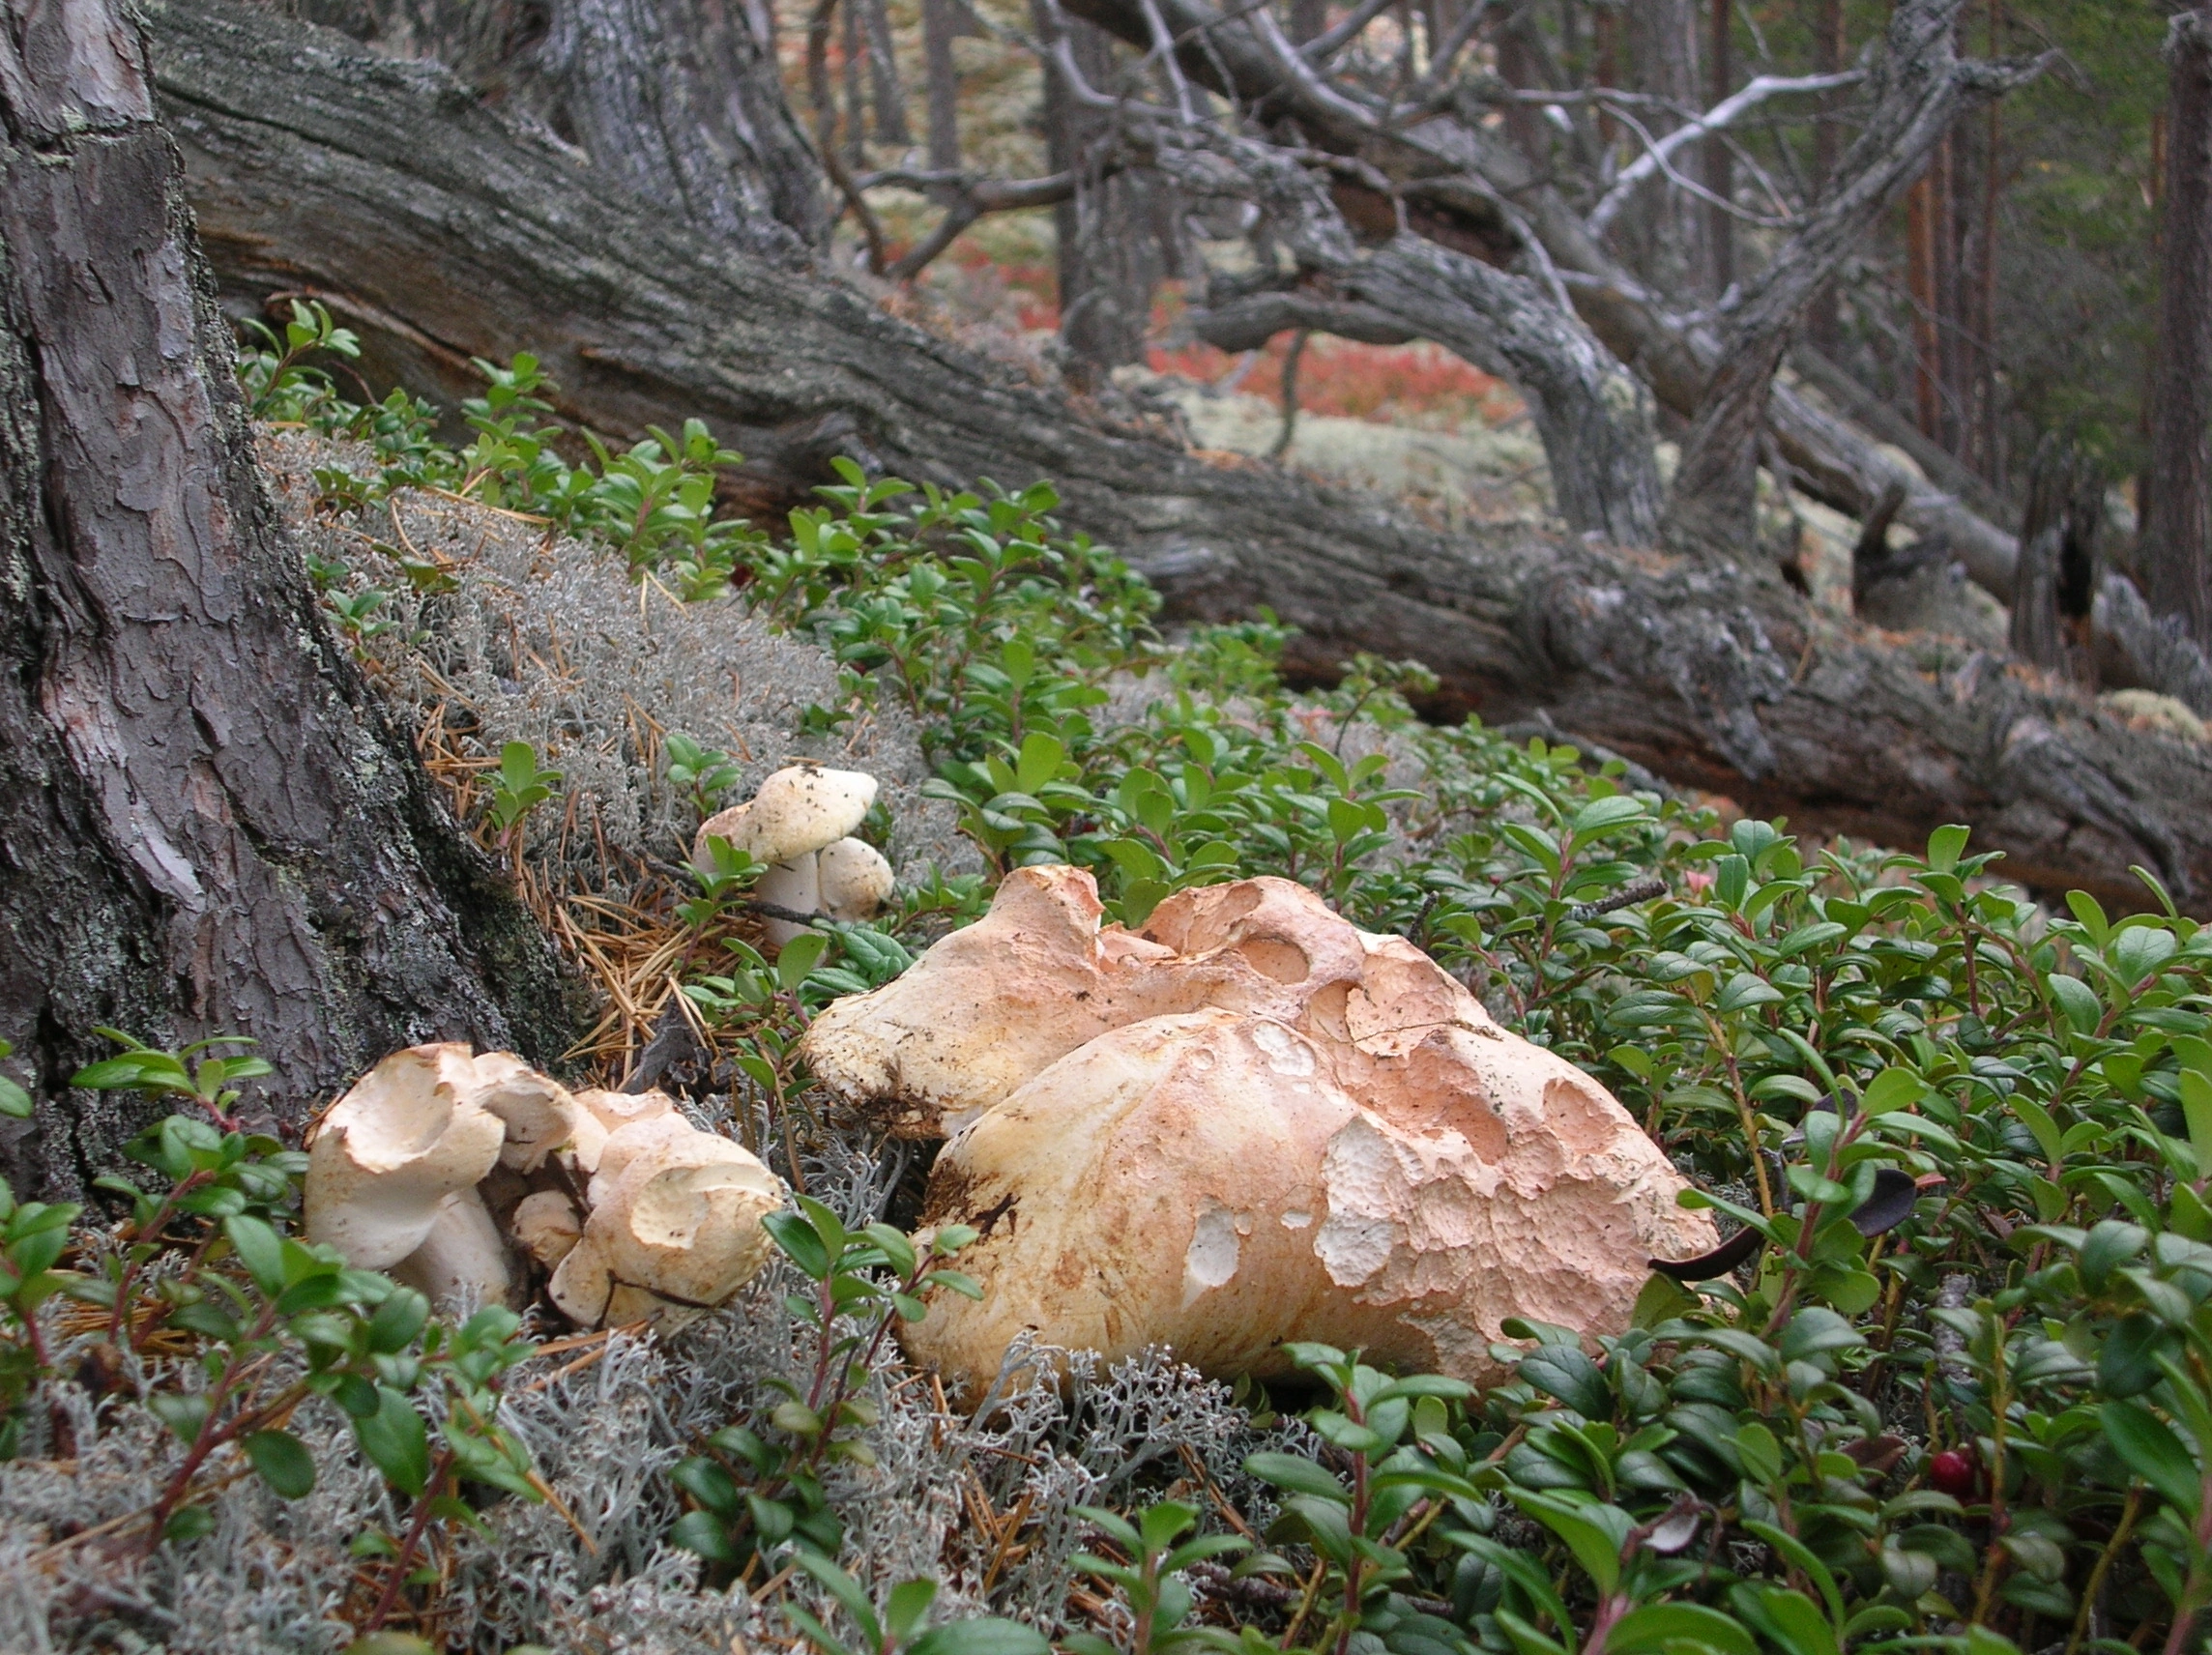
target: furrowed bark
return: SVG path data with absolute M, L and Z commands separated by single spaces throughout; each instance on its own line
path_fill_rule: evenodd
M 2152 866 L 2201 911 L 2212 896 L 2212 764 L 2200 749 L 2132 730 L 2084 704 L 2021 684 L 1997 658 L 1899 651 L 1818 624 L 1790 592 L 1762 574 L 1504 529 L 1440 535 L 1369 499 L 1255 465 L 1212 466 L 1150 434 L 1088 416 L 1063 395 L 894 319 L 849 289 L 718 247 L 590 186 L 574 159 L 512 131 L 429 69 L 370 59 L 339 39 L 277 25 L 212 0 L 190 0 L 156 20 L 162 109 L 186 147 L 205 236 L 234 303 L 259 305 L 273 291 L 311 290 L 448 397 L 475 390 L 467 359 L 538 351 L 562 388 L 565 414 L 621 437 L 695 414 L 756 460 L 743 479 L 763 506 L 823 479 L 830 450 L 936 482 L 1056 480 L 1067 521 L 1121 547 L 1186 618 L 1242 617 L 1264 602 L 1303 630 L 1291 664 L 1323 673 L 1358 648 L 1426 660 L 1444 682 L 1438 711 L 1478 708 L 1495 720 L 1538 712 L 1670 774 L 1790 815 L 1801 830 L 1832 826 L 1908 845 L 1944 821 L 1971 820 L 2023 879 L 2084 885 L 2116 903 L 2143 900 L 2128 864 Z
M 306 0 L 307 15 L 374 43 L 386 54 L 438 61 L 504 109 L 538 123 L 582 149 L 618 188 L 684 214 L 687 223 L 767 256 L 800 262 L 826 240 L 830 222 L 827 181 L 786 102 L 768 37 L 768 11 L 760 0 L 367 0 L 339 8 Z
M 79 1189 L 162 1104 L 69 1088 L 75 1067 L 113 1051 L 93 1031 L 103 1023 L 164 1045 L 224 1033 L 254 1038 L 276 1073 L 248 1089 L 249 1109 L 297 1126 L 367 1060 L 422 1038 L 463 1038 L 553 1060 L 573 1032 L 550 950 L 523 907 L 457 829 L 411 749 L 328 632 L 319 603 L 259 481 L 235 381 L 232 345 L 196 247 L 176 151 L 157 125 L 138 34 L 109 4 L 16 5 L 0 39 L 0 1028 L 16 1044 L 39 1106 L 34 1134 L 0 1144 L 0 1168 L 20 1193 Z

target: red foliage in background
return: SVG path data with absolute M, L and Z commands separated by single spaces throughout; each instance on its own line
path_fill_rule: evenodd
M 1494 425 L 1519 413 L 1523 404 L 1508 385 L 1427 342 L 1386 348 L 1318 335 L 1308 338 L 1297 379 L 1303 412 L 1456 431 L 1469 420 Z M 1027 332 L 1056 332 L 1059 324 L 1055 272 L 1044 263 L 997 263 L 972 243 L 955 248 L 947 258 L 952 281 L 966 288 L 969 307 L 996 312 L 1004 322 Z M 1278 402 L 1290 335 L 1278 335 L 1245 367 L 1241 359 L 1202 343 L 1152 346 L 1147 358 L 1150 369 Z M 1153 338 L 1169 335 L 1181 297 L 1170 287 L 1153 312 Z

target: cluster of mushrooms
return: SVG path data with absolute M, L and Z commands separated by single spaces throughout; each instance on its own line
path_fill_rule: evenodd
M 738 1143 L 692 1125 L 663 1093 L 571 1092 L 509 1053 L 476 1055 L 464 1044 L 409 1047 L 383 1060 L 326 1113 L 310 1137 L 304 1203 L 306 1238 L 335 1246 L 357 1267 L 385 1269 L 437 1301 L 481 1304 L 515 1300 L 522 1256 L 549 1271 L 548 1297 L 580 1326 L 678 1323 L 731 1298 L 765 1263 L 770 1241 L 759 1220 L 789 1200 L 783 1182 Z
M 892 893 L 894 870 L 877 849 L 851 834 L 862 823 L 878 793 L 878 779 L 867 773 L 802 765 L 784 768 L 767 777 L 750 801 L 718 812 L 703 823 L 694 841 L 694 859 L 701 867 L 713 867 L 708 841 L 716 837 L 769 866 L 752 889 L 756 901 L 792 914 L 854 922 L 871 916 Z M 763 921 L 767 940 L 780 948 L 806 928 L 800 921 L 771 913 Z
M 1361 1349 L 1382 1361 L 1482 1381 L 1499 1374 L 1489 1347 L 1515 1316 L 1596 1335 L 1625 1326 L 1653 1258 L 1685 1258 L 1715 1246 L 1710 1219 L 1678 1204 L 1686 1182 L 1615 1100 L 1569 1062 L 1500 1029 L 1464 986 L 1405 939 L 1362 932 L 1296 883 L 1266 877 L 1173 894 L 1138 932 L 1105 925 L 1092 877 L 1069 865 L 1012 872 L 983 920 L 936 944 L 898 981 L 828 1006 L 803 1038 L 804 1060 L 854 1119 L 887 1136 L 941 1143 L 924 1193 L 923 1231 L 957 1222 L 979 1233 L 959 1263 L 984 1289 L 980 1302 L 939 1292 L 902 1334 L 914 1358 L 973 1394 L 988 1387 L 1018 1342 L 1121 1356 L 1160 1344 L 1209 1376 L 1280 1374 L 1285 1343 L 1305 1340 Z M 445 1300 L 514 1301 L 527 1259 L 545 1271 L 551 1303 L 582 1326 L 677 1323 L 734 1297 L 770 1255 L 762 1219 L 789 1199 L 781 1180 L 736 1142 L 693 1126 L 663 1093 L 570 1092 L 514 1057 L 444 1043 L 387 1057 L 326 1114 L 309 1140 L 306 1234 Z M 853 833 L 875 798 L 874 777 L 796 765 L 702 827 L 696 857 L 713 834 L 771 866 L 756 888 L 778 945 L 815 917 L 863 917 L 890 893 L 890 868 Z

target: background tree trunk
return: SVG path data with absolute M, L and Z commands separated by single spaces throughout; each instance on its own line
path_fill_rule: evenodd
M 1153 434 L 1086 419 L 1064 397 L 891 317 L 846 288 L 735 253 L 588 187 L 589 171 L 460 96 L 451 82 L 212 0 L 175 0 L 157 21 L 163 114 L 184 141 L 204 234 L 233 303 L 257 306 L 277 290 L 322 295 L 426 392 L 474 393 L 469 357 L 538 351 L 562 389 L 562 413 L 620 437 L 694 415 L 756 459 L 739 480 L 763 508 L 823 479 L 829 451 L 938 483 L 1055 481 L 1069 523 L 1117 545 L 1165 591 L 1174 615 L 1230 619 L 1265 603 L 1301 630 L 1291 667 L 1324 673 L 1358 648 L 1425 660 L 1443 680 L 1436 711 L 1479 709 L 1493 720 L 1548 713 L 1563 729 L 1816 831 L 1831 827 L 1908 845 L 1944 821 L 1972 820 L 2021 880 L 2080 884 L 2119 904 L 2144 900 L 2129 864 L 2154 867 L 2199 912 L 2212 904 L 2212 756 L 2015 681 L 1993 656 L 1948 654 L 1939 673 L 1911 653 L 1818 626 L 1780 580 L 1503 528 L 1441 535 L 1373 500 L 1254 464 L 1213 466 Z
M 1167 257 L 1173 235 L 1170 191 L 1159 177 L 1105 168 L 1103 163 L 1113 139 L 1112 116 L 1082 105 L 1057 65 L 1048 64 L 1044 73 L 1048 167 L 1053 173 L 1070 172 L 1078 182 L 1074 194 L 1055 207 L 1061 337 L 1085 373 L 1144 361 L 1153 295 L 1169 273 Z M 1064 33 L 1071 57 L 1091 88 L 1111 88 L 1117 73 L 1115 41 L 1091 23 L 1059 17 L 1055 7 L 1032 7 L 1039 37 L 1049 43 Z
M 926 157 L 931 170 L 955 171 L 962 161 L 959 134 L 959 90 L 953 44 L 958 32 L 959 17 L 954 0 L 921 0 L 920 15 L 925 63 L 927 132 Z
M 2212 3 L 2174 16 L 2168 41 L 2169 91 L 2161 275 L 2160 321 L 2154 388 L 2150 499 L 2141 537 L 2147 595 L 2154 612 L 2179 617 L 2198 646 L 2212 651 Z
M 1623 231 L 1623 243 L 1633 249 L 1629 259 L 1644 281 L 1660 291 L 1688 292 L 1702 284 L 1707 268 L 1703 215 L 1691 197 L 1672 185 L 1646 190 L 1631 208 Z M 1703 86 L 1699 42 L 1699 0 L 1640 0 L 1626 9 L 1636 73 L 1634 90 L 1686 109 L 1699 108 Z M 1682 115 L 1652 106 L 1638 112 L 1638 119 L 1655 140 L 1684 124 Z M 1680 153 L 1675 170 L 1698 169 L 1699 160 Z
M 2010 647 L 2023 660 L 2094 689 L 2099 682 L 2089 648 L 2088 624 L 2099 575 L 2098 545 L 2104 510 L 2104 479 L 2080 449 L 2053 434 L 2045 437 L 2033 463 L 2021 539 L 2021 566 L 2010 619 Z
M 553 957 L 532 920 L 446 812 L 413 753 L 330 636 L 302 566 L 258 480 L 233 373 L 232 347 L 196 247 L 175 150 L 156 124 L 140 41 L 111 4 L 33 7 L 15 0 L 0 36 L 0 1030 L 16 1042 L 40 1104 L 35 1136 L 7 1144 L 0 1166 L 20 1191 L 80 1187 L 155 1107 L 68 1089 L 73 1069 L 106 1049 L 92 1028 L 105 1023 L 160 1043 L 225 1033 L 255 1037 L 276 1071 L 248 1099 L 295 1125 L 363 1064 L 402 1044 L 448 1036 L 556 1059 L 572 1031 Z

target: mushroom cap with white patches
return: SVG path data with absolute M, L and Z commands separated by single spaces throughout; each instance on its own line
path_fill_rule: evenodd
M 602 1251 L 586 1238 L 568 1250 L 549 1279 L 547 1292 L 554 1305 L 578 1325 L 587 1328 L 600 1326 L 609 1305 L 613 1285 Z
M 709 817 L 694 839 L 694 857 L 703 857 L 706 838 L 716 835 L 758 860 L 777 864 L 815 852 L 852 833 L 865 817 L 878 793 L 878 780 L 868 773 L 797 764 L 773 772 L 761 783 L 752 799 Z
M 476 1308 L 508 1302 L 513 1283 L 508 1248 L 480 1194 L 472 1187 L 450 1193 L 441 1201 L 422 1244 L 389 1270 L 395 1280 L 422 1291 L 435 1305 Z
M 817 856 L 819 901 L 822 911 L 834 919 L 849 922 L 863 920 L 875 913 L 892 896 L 896 879 L 890 864 L 876 848 L 859 839 L 847 836 L 823 849 Z
M 1269 953 L 1273 924 L 1289 899 L 1271 889 L 1246 890 L 1238 920 L 1219 919 L 1200 956 L 1184 959 L 1167 943 L 1099 924 L 1102 913 L 1092 876 L 1069 865 L 1017 868 L 1004 879 L 985 918 L 942 940 L 899 978 L 869 993 L 833 1002 L 813 1022 L 800 1048 L 811 1071 L 840 1100 L 896 1137 L 945 1138 L 1057 1060 L 1111 1029 L 1145 1017 L 1192 1011 L 1207 1006 L 1293 1009 L 1304 989 L 1282 981 L 1307 969 L 1306 957 L 1288 944 Z M 1183 898 L 1207 894 L 1187 891 L 1160 905 L 1171 918 Z M 1285 881 L 1245 884 L 1305 893 Z
M 990 1384 L 1009 1345 L 1026 1330 L 1056 1348 L 1099 1350 L 1109 1362 L 1160 1343 L 1207 1374 L 1278 1373 L 1286 1366 L 1277 1349 L 1286 1337 L 1310 1337 L 1375 1349 L 1392 1319 L 1342 1299 L 1314 1252 L 1310 1234 L 1283 1226 L 1276 1215 L 1322 1209 L 1321 1165 L 1329 1138 L 1358 1114 L 1355 1104 L 1313 1062 L 1294 1075 L 1238 1013 L 1207 1010 L 1146 1020 L 1109 1032 L 1051 1065 L 947 1142 L 931 1173 L 923 1225 L 969 1224 L 981 1232 L 954 1263 L 983 1286 L 980 1302 L 937 1291 L 924 1320 L 899 1329 L 911 1355 L 975 1396 Z M 1298 1055 L 1311 1057 L 1300 1036 L 1267 1024 Z
M 673 1114 L 677 1107 L 665 1093 L 655 1089 L 636 1093 L 590 1089 L 574 1094 L 579 1108 L 577 1127 L 569 1152 L 574 1165 L 588 1175 L 596 1172 L 607 1135 L 631 1121 Z
M 383 1059 L 324 1115 L 311 1137 L 304 1194 L 304 1232 L 309 1242 L 335 1245 L 356 1268 L 384 1268 L 396 1264 L 425 1241 L 448 1195 L 474 1187 L 499 1160 L 506 1138 L 506 1123 L 482 1106 L 473 1056 L 466 1044 L 445 1043 L 405 1048 Z
M 1011 875 L 990 917 L 936 946 L 897 984 L 833 1006 L 816 1024 L 825 1073 L 841 1096 L 902 1098 L 917 1122 L 954 1123 L 952 1056 L 970 1056 L 985 1083 L 932 1170 L 924 1219 L 983 1232 L 959 1263 L 984 1286 L 979 1305 L 935 1292 L 926 1321 L 902 1331 L 914 1352 L 960 1385 L 987 1386 L 1015 1337 L 1121 1355 L 1158 1342 L 1213 1376 L 1281 1373 L 1280 1344 L 1310 1339 L 1480 1382 L 1500 1377 L 1488 1349 L 1513 1316 L 1602 1334 L 1625 1327 L 1653 1257 L 1689 1257 L 1715 1245 L 1709 1218 L 1676 1205 L 1686 1182 L 1615 1099 L 1569 1062 L 1500 1029 L 1467 990 L 1405 939 L 1361 933 L 1303 887 L 1269 878 L 1178 893 L 1160 904 L 1140 939 L 1097 925 L 1073 870 L 1043 868 Z M 1060 928 L 1010 921 L 1042 914 Z

